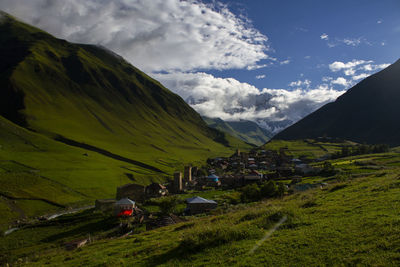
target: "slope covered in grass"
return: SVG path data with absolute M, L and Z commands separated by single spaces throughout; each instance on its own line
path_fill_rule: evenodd
M 171 159 L 182 161 L 192 161 L 205 156 L 211 151 L 226 152 L 226 146 L 240 146 L 244 144 L 210 128 L 204 122 L 198 114 L 179 97 L 148 76 L 108 50 L 96 46 L 72 44 L 55 38 L 39 30 L 8 17 L 0 26 L 0 37 L 1 57 L 5 59 L 0 67 L 2 88 L 1 92 L 2 106 L 1 115 L 12 121 L 53 138 L 61 136 L 74 141 L 88 144 L 137 161 L 143 162 L 163 170 L 169 169 L 161 162 Z M 15 103 L 10 103 L 11 97 Z
M 133 182 L 141 184 L 164 180 L 176 170 L 182 170 L 185 164 L 203 164 L 206 158 L 219 155 L 229 155 L 236 147 L 249 148 L 247 144 L 230 136 L 208 127 L 198 114 L 179 97 L 117 55 L 101 47 L 68 43 L 4 14 L 0 24 L 0 191 L 0 208 L 5 215 L 2 222 L 28 215 L 34 215 L 60 208 L 91 203 L 95 198 L 114 198 L 116 187 L 124 183 Z
M 243 205 L 220 207 L 212 216 L 192 218 L 186 222 L 114 240 L 107 239 L 98 241 L 76 251 L 68 252 L 61 248 L 53 248 L 28 260 L 28 265 L 39 266 L 46 264 L 72 266 L 82 264 L 89 266 L 107 265 L 138 266 L 202 266 L 206 265 L 261 266 L 314 266 L 339 265 L 398 266 L 400 259 L 400 221 L 398 214 L 400 207 L 400 171 L 399 167 L 400 157 L 399 153 L 386 153 L 339 159 L 333 162 L 349 170 L 348 179 L 340 182 L 331 177 L 328 188 L 319 188 L 277 199 Z M 382 168 L 352 173 L 351 166 L 358 160 L 366 160 Z M 259 242 L 283 218 L 287 219 L 263 242 Z

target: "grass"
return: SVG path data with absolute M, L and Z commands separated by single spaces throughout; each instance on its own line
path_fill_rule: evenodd
M 0 193 L 8 197 L 17 198 L 14 209 L 21 209 L 28 216 L 35 216 L 51 211 L 38 198 L 58 204 L 53 207 L 87 205 L 97 199 L 114 197 L 117 186 L 128 183 L 146 184 L 164 181 L 176 170 L 183 170 L 184 165 L 191 164 L 196 165 L 203 164 L 207 158 L 219 155 L 229 156 L 237 148 L 247 149 L 251 147 L 239 140 L 208 127 L 198 114 L 179 97 L 145 74 L 122 59 L 101 48 L 89 45 L 73 44 L 55 38 L 40 30 L 7 16 L 0 25 L 0 53 L 5 66 L 12 66 L 1 74 L 0 85 L 12 91 L 2 90 L 0 95 L 0 127 Z M 0 229 L 6 228 L 15 216 L 6 211 L 7 220 L 0 220 Z M 69 145 L 58 141 L 61 137 L 75 141 Z M 15 99 L 14 103 L 6 99 Z
M 383 266 L 397 266 L 400 261 L 400 221 L 398 214 L 400 199 L 400 168 L 393 166 L 383 172 L 379 170 L 349 177 L 346 181 L 336 182 L 331 178 L 328 187 L 321 189 L 317 188 L 308 191 L 287 196 L 282 199 L 272 199 L 248 204 L 230 205 L 218 210 L 212 215 L 204 217 L 192 217 L 186 222 L 133 235 L 126 238 L 111 240 L 98 240 L 81 249 L 71 252 L 65 251 L 61 246 L 54 243 L 43 252 L 27 259 L 29 266 L 41 266 L 46 264 L 74 266 L 81 263 L 89 266 L 106 265 L 164 266 L 211 265 L 257 266 L 261 265 L 276 266 L 364 265 Z M 263 236 L 270 229 L 284 216 L 288 219 L 263 243 L 251 253 L 252 249 Z M 398 159 L 400 155 L 393 153 L 368 155 L 378 163 L 383 164 Z M 210 198 L 223 199 L 225 195 L 217 190 L 208 193 Z M 25 230 L 21 230 L 18 237 L 22 239 Z M 17 238 L 13 233 L 8 238 Z
M 353 143 L 347 141 L 343 143 L 326 143 L 317 141 L 312 139 L 296 140 L 292 140 L 288 141 L 284 140 L 277 140 L 273 139 L 264 145 L 260 147 L 260 149 L 269 150 L 275 150 L 279 151 L 282 148 L 284 148 L 286 153 L 294 157 L 299 158 L 304 157 L 308 158 L 313 159 L 319 158 L 328 154 L 332 154 L 336 152 L 340 151 L 342 146 L 353 144 Z

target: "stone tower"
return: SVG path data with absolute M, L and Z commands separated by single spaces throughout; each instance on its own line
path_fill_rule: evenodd
M 184 178 L 185 182 L 191 182 L 192 180 L 192 167 L 190 166 L 185 166 L 184 171 Z
M 182 173 L 180 172 L 175 172 L 174 175 L 174 191 L 177 192 L 181 192 L 183 190 L 182 177 Z

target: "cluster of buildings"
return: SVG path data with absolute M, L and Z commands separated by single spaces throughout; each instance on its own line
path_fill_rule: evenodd
M 185 192 L 187 190 L 199 190 L 206 189 L 210 187 L 235 188 L 247 185 L 253 183 L 260 183 L 269 179 L 292 178 L 292 184 L 295 185 L 301 182 L 302 176 L 316 174 L 319 170 L 308 165 L 306 160 L 297 159 L 290 156 L 285 153 L 285 149 L 281 148 L 279 151 L 269 150 L 252 151 L 244 153 L 237 150 L 232 156 L 224 158 L 220 157 L 206 160 L 209 167 L 207 175 L 200 175 L 198 167 L 184 166 L 184 172 L 175 172 L 173 180 L 166 184 L 153 183 L 147 186 L 135 184 L 127 184 L 117 188 L 116 199 L 96 200 L 95 206 L 97 210 L 106 211 L 113 211 L 116 216 L 133 216 L 143 212 L 136 207 L 136 201 L 142 203 L 148 199 L 165 196 L 170 193 L 177 194 Z M 217 203 L 213 200 L 209 200 L 199 197 L 186 199 L 187 207 L 184 213 L 189 214 L 193 214 L 206 212 L 217 207 Z

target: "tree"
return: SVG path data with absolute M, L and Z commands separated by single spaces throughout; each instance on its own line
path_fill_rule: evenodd
M 256 184 L 251 184 L 242 188 L 242 192 L 241 197 L 242 202 L 246 202 L 257 201 L 261 199 L 261 195 L 259 186 Z
M 265 183 L 261 186 L 261 193 L 262 197 L 266 197 L 268 198 L 273 197 L 275 196 L 277 191 L 277 187 L 274 181 L 271 180 Z
M 158 205 L 160 208 L 161 213 L 166 215 L 171 213 L 174 212 L 176 207 L 178 203 L 178 198 L 175 196 L 169 196 L 171 197 L 166 197 L 162 198 Z
M 280 182 L 281 183 L 278 183 L 276 194 L 279 197 L 283 197 L 287 189 L 285 185 L 284 184 Z

